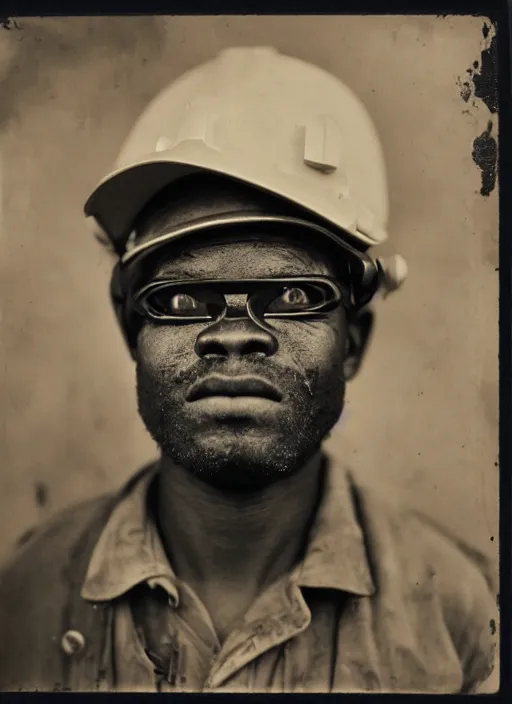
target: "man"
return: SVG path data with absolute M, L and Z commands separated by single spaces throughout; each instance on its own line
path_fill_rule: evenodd
M 162 452 L 159 461 L 141 471 L 120 492 L 71 508 L 32 536 L 4 570 L 1 582 L 0 680 L 4 689 L 41 689 L 161 691 L 320 692 L 377 691 L 441 693 L 477 691 L 491 674 L 494 657 L 495 604 L 475 555 L 422 518 L 387 503 L 322 452 L 322 443 L 342 413 L 346 383 L 358 373 L 372 328 L 371 299 L 398 286 L 406 273 L 402 260 L 376 261 L 367 250 L 385 239 L 387 208 L 384 168 L 378 140 L 366 112 L 348 89 L 322 70 L 268 49 L 233 49 L 182 77 L 153 101 L 126 142 L 116 170 L 101 183 L 85 205 L 118 257 L 112 279 L 112 300 L 135 365 L 140 416 Z

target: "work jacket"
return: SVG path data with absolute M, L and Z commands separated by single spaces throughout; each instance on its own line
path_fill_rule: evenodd
M 401 692 L 408 691 L 451 692 L 496 691 L 499 673 L 493 668 L 497 638 L 497 614 L 491 574 L 486 572 L 484 558 L 413 512 L 402 511 L 382 500 L 375 491 L 362 485 L 351 475 L 350 486 L 363 534 L 375 589 L 372 595 L 357 597 L 361 613 L 367 613 L 371 635 L 369 646 L 379 670 L 377 691 Z M 41 528 L 29 535 L 0 574 L 0 691 L 96 691 L 106 687 L 109 679 L 105 670 L 105 648 L 112 622 L 113 602 L 87 601 L 82 593 L 93 553 L 112 513 L 126 498 L 143 475 L 154 469 L 145 468 L 117 493 L 96 498 L 62 512 Z M 365 664 L 354 662 L 352 666 L 364 668 Z

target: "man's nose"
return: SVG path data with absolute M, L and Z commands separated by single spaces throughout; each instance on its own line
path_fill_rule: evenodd
M 250 320 L 240 320 L 232 321 L 224 319 L 218 323 L 209 326 L 198 335 L 195 346 L 196 354 L 202 358 L 219 358 L 226 359 L 230 357 L 240 357 L 250 355 L 255 355 L 268 357 L 273 355 L 277 351 L 278 345 L 276 338 L 269 332 L 257 326 Z

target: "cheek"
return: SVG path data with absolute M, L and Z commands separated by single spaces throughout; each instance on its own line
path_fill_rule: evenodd
M 329 376 L 332 371 L 340 368 L 343 362 L 344 338 L 344 328 L 338 319 L 324 321 L 294 322 L 280 321 L 273 325 L 276 330 L 276 336 L 279 342 L 279 350 L 278 355 L 285 361 L 288 356 L 299 366 L 306 371 L 315 373 L 321 376 Z
M 151 374 L 159 373 L 163 371 L 174 371 L 181 370 L 190 365 L 193 360 L 195 342 L 200 330 L 200 325 L 175 326 L 157 325 L 148 323 L 142 327 L 137 340 L 137 354 L 139 361 L 144 367 L 145 371 Z

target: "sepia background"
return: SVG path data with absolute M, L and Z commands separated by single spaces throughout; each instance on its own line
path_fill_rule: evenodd
M 327 445 L 368 482 L 424 511 L 488 555 L 497 555 L 498 477 L 498 206 L 497 189 L 488 198 L 480 195 L 480 172 L 472 158 L 472 142 L 494 118 L 480 98 L 461 98 L 461 82 L 484 48 L 483 17 L 215 17 L 62 18 L 20 19 L 0 26 L 0 160 L 1 194 L 0 247 L 0 380 L 2 401 L 0 431 L 0 560 L 6 556 L 19 534 L 65 506 L 117 486 L 156 452 L 136 412 L 134 370 L 109 306 L 108 283 L 111 261 L 93 238 L 81 212 L 88 193 L 109 168 L 135 119 L 153 96 L 177 75 L 231 45 L 269 45 L 317 64 L 341 77 L 365 103 L 380 131 L 388 167 L 391 195 L 390 248 L 406 257 L 411 273 L 403 290 L 379 305 L 375 336 L 361 376 L 349 387 L 347 410 Z

